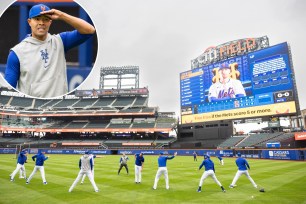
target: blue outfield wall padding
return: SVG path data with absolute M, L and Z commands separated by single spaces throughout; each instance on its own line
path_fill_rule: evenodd
M 214 157 L 219 155 L 223 157 L 235 157 L 233 150 L 214 150 L 182 149 L 165 149 L 131 150 L 133 149 L 127 150 L 108 150 L 110 149 L 105 150 L 101 149 L 101 150 L 92 149 L 77 150 L 69 149 L 71 150 L 63 149 L 48 149 L 30 148 L 28 150 L 29 154 L 36 154 L 39 152 L 44 151 L 48 154 L 84 154 L 88 150 L 97 155 L 120 155 L 124 153 L 128 155 L 132 155 L 142 153 L 145 155 L 157 155 L 161 152 L 172 155 L 176 152 L 178 153 L 178 156 L 193 156 L 193 153 L 195 150 L 199 157 L 203 157 L 204 153 Z M 286 160 L 305 160 L 306 150 L 290 149 L 262 149 L 260 155 L 259 153 L 255 154 L 247 153 L 246 155 L 247 150 L 236 150 L 236 152 L 240 151 L 242 157 L 249 158 L 259 159 Z M 0 154 L 16 154 L 16 148 L 0 148 Z

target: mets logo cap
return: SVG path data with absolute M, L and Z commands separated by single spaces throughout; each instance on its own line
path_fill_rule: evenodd
M 219 69 L 230 69 L 230 67 L 228 63 L 227 62 L 223 62 L 225 63 L 220 64 Z
M 33 18 L 38 16 L 42 14 L 39 14 L 44 11 L 49 11 L 50 9 L 49 7 L 43 4 L 39 4 L 35 5 L 30 9 L 29 14 L 29 18 Z

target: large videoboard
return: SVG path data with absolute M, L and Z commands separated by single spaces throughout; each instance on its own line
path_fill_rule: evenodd
M 187 71 L 180 74 L 180 91 L 182 124 L 210 121 L 274 115 L 295 113 L 296 109 L 294 93 L 294 82 L 292 79 L 292 72 L 287 42 L 285 42 L 268 48 L 238 56 L 230 59 Z

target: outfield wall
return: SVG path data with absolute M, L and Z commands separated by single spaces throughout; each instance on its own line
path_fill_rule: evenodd
M 132 154 L 142 153 L 145 155 L 158 155 L 161 151 L 165 154 L 174 154 L 175 151 L 178 155 L 189 156 L 193 156 L 194 151 L 200 156 L 207 154 L 211 156 L 215 156 L 219 155 L 223 157 L 234 157 L 239 151 L 243 157 L 248 158 L 262 159 L 285 160 L 305 160 L 306 153 L 306 149 L 254 149 L 224 150 L 202 149 L 204 150 L 185 149 L 181 149 L 177 150 L 173 149 L 166 150 L 168 149 L 159 150 L 153 149 L 151 150 L 90 150 L 93 154 L 102 155 L 120 155 L 124 153 L 128 155 L 134 155 Z M 30 148 L 28 150 L 30 154 L 35 154 L 40 151 L 44 151 L 48 154 L 84 154 L 85 150 L 61 149 L 46 149 Z M 16 154 L 16 148 L 0 148 L 0 154 Z

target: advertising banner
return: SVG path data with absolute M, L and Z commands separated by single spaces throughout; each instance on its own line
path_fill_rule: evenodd
M 266 147 L 269 148 L 280 148 L 281 146 L 280 142 L 269 142 L 271 143 L 266 143 Z
M 262 152 L 263 158 L 268 159 L 288 160 L 299 160 L 299 154 L 298 150 L 263 150 Z
M 292 113 L 296 113 L 296 108 L 295 103 L 296 102 L 292 101 L 291 102 L 279 103 L 271 105 L 258 106 L 245 108 L 236 109 L 232 109 L 224 111 L 213 112 L 200 114 L 187 115 L 183 115 L 182 118 L 182 124 L 193 123 L 211 121 L 226 120 L 242 118 L 247 117 L 254 117 L 265 116 L 281 114 Z
M 306 140 L 306 132 L 297 132 L 293 135 L 295 135 L 295 140 Z

